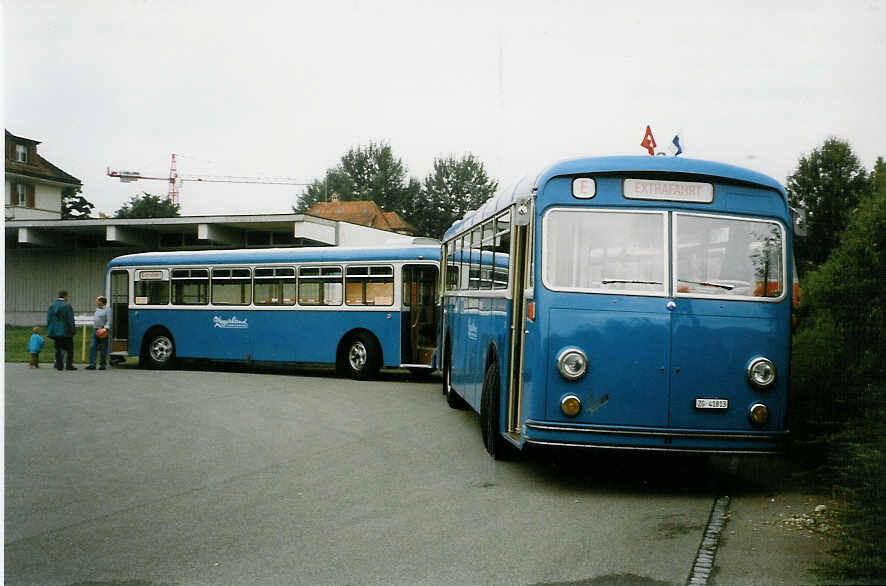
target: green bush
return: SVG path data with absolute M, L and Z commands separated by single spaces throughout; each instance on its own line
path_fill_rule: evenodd
M 807 275 L 804 282 L 804 298 L 800 310 L 801 328 L 794 337 L 792 363 L 792 426 L 800 444 L 815 444 L 818 452 L 830 465 L 835 494 L 839 501 L 836 511 L 840 525 L 834 563 L 824 570 L 826 574 L 846 578 L 880 581 L 886 579 L 886 558 L 881 544 L 886 543 L 886 410 L 886 240 L 886 175 L 880 161 L 871 184 L 872 190 L 851 213 L 848 225 L 825 263 Z

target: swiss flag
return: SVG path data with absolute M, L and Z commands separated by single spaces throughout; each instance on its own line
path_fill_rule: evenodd
M 644 138 L 642 142 L 640 143 L 642 147 L 646 148 L 650 156 L 654 156 L 655 152 L 654 150 L 656 146 L 657 146 L 650 127 L 651 126 L 647 125 Z

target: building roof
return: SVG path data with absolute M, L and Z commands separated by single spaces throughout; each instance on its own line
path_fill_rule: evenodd
M 41 143 L 35 140 L 16 136 L 6 130 L 5 134 L 6 142 L 19 143 L 34 147 L 32 152 L 34 156 L 26 163 L 19 162 L 10 157 L 11 149 L 7 147 L 5 162 L 7 174 L 13 174 L 78 186 L 82 185 L 81 180 L 69 174 L 45 159 L 36 152 L 36 145 Z
M 350 201 L 318 202 L 308 211 L 307 215 L 338 221 L 342 221 L 397 233 L 414 234 L 416 230 L 395 212 L 385 212 L 373 201 Z

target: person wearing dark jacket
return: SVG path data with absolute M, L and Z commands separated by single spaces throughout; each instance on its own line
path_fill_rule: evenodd
M 55 352 L 55 369 L 60 370 L 78 370 L 73 365 L 73 339 L 75 328 L 73 311 L 68 301 L 68 291 L 61 290 L 58 297 L 49 308 L 47 312 L 47 337 L 52 338 L 54 342 Z

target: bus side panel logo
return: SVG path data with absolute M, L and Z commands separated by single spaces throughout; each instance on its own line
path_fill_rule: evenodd
M 248 319 L 241 320 L 234 316 L 225 320 L 217 315 L 213 317 L 213 324 L 215 328 L 228 328 L 243 329 L 248 328 Z

